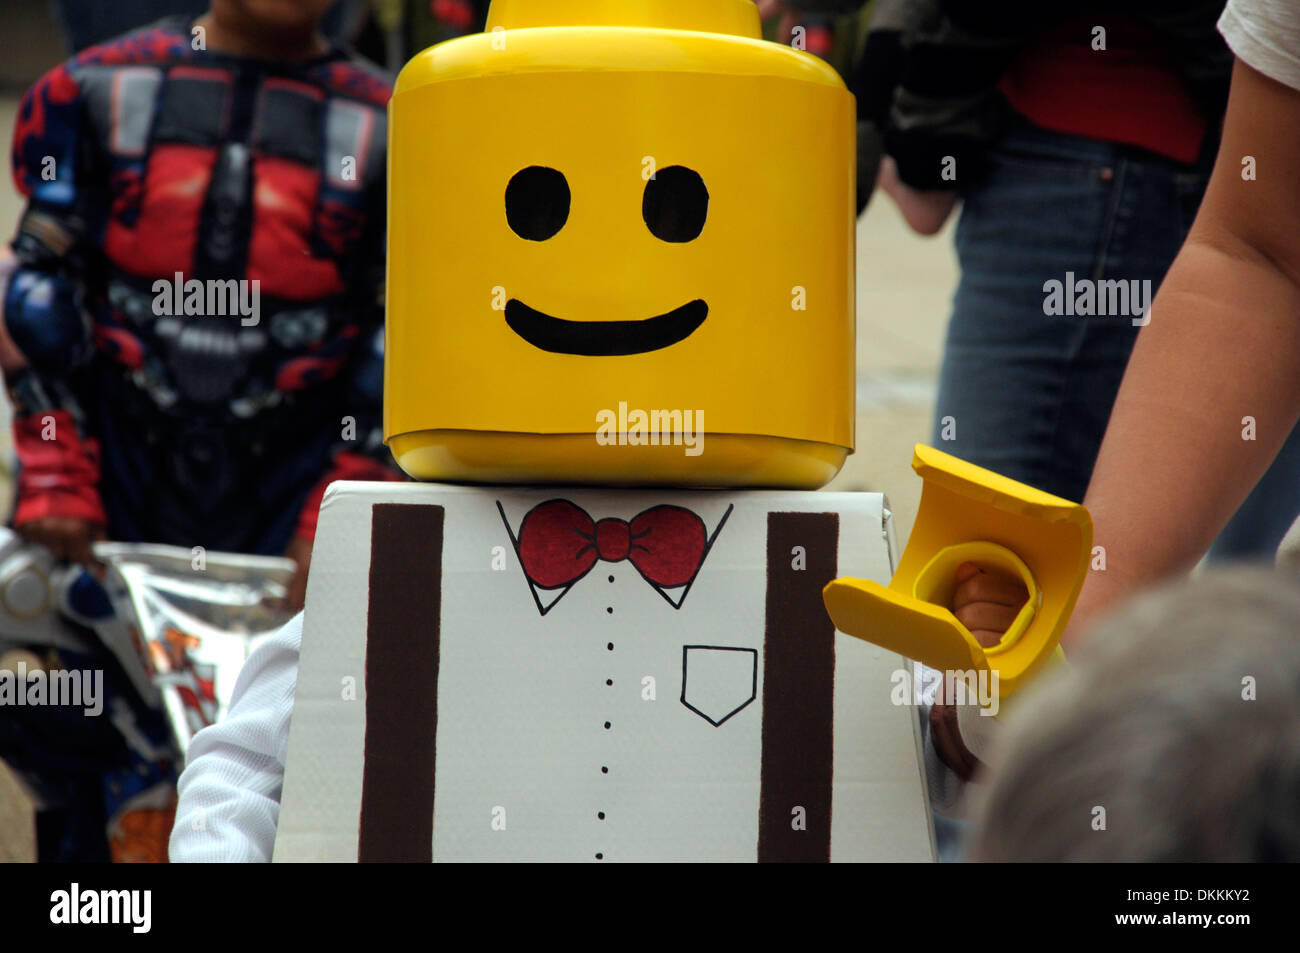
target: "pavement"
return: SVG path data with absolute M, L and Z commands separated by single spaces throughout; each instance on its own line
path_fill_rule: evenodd
M 857 226 L 857 432 L 855 453 L 827 489 L 884 491 L 889 499 L 900 553 L 913 524 L 920 496 L 920 481 L 911 470 L 912 446 L 929 440 L 935 380 L 957 270 L 952 248 L 952 223 L 937 236 L 925 240 L 910 232 L 887 197 L 878 194 Z M 34 859 L 34 838 L 30 805 L 12 777 L 0 762 L 0 862 Z M 0 505 L 7 513 L 12 469 L 8 402 L 0 395 Z M 7 177 L 0 187 L 0 231 L 9 236 L 22 208 Z M 0 94 L 0 138 L 7 140 L 19 100 L 12 88 Z

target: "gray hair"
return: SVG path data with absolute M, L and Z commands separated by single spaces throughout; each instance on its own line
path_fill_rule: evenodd
M 1181 581 L 1136 600 L 1098 629 L 1077 658 L 1015 700 L 986 784 L 974 784 L 970 859 L 989 861 L 1300 861 L 1300 585 L 1293 575 L 1252 568 L 1235 568 Z

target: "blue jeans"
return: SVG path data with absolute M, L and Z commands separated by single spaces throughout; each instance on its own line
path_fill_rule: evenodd
M 948 331 L 936 405 L 934 445 L 971 462 L 1070 500 L 1083 500 L 1110 412 L 1139 328 L 1132 325 L 1133 312 L 1098 316 L 1046 315 L 1044 283 L 1092 280 L 1150 281 L 1153 295 L 1187 235 L 1207 181 L 1212 158 L 1210 151 L 1194 166 L 1184 166 L 1142 150 L 1050 132 L 1022 121 L 990 151 L 988 176 L 966 192 L 955 241 L 961 272 Z M 1300 429 L 1288 441 L 1270 471 L 1215 544 L 1212 558 L 1270 558 L 1300 508 Z

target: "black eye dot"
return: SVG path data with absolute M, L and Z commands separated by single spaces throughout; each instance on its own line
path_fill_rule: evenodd
M 559 232 L 566 222 L 569 213 L 571 194 L 564 175 L 555 169 L 538 166 L 530 166 L 516 173 L 507 185 L 505 196 L 506 216 L 511 229 L 522 238 L 532 241 L 545 241 Z
M 672 166 L 658 170 L 653 178 L 646 183 L 643 199 L 643 217 L 650 231 L 661 241 L 679 243 L 692 241 L 701 233 L 707 216 L 709 196 L 703 180 L 697 172 L 682 166 Z

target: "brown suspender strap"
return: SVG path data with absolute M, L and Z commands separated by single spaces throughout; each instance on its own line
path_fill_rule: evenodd
M 430 862 L 432 855 L 444 508 L 432 505 L 378 504 L 373 506 L 366 652 L 364 761 L 359 830 L 358 860 L 364 862 Z
M 762 752 L 758 862 L 826 862 L 830 861 L 833 753 L 834 627 L 822 603 L 822 588 L 837 576 L 839 517 L 833 513 L 769 513 L 767 539 L 766 626 L 764 644 Z

